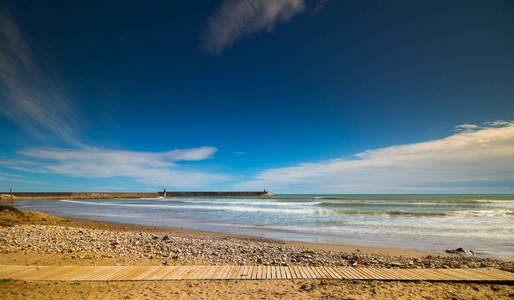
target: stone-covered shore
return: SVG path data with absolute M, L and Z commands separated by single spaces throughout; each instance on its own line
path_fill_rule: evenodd
M 120 262 L 127 264 L 138 264 L 143 260 L 147 262 L 153 260 L 153 264 L 178 265 L 205 264 L 210 265 L 228 264 L 253 265 L 290 265 L 376 267 L 399 268 L 452 268 L 493 267 L 514 272 L 514 262 L 489 258 L 483 258 L 468 256 L 439 256 L 429 255 L 418 258 L 396 257 L 375 254 L 347 253 L 297 247 L 274 241 L 226 236 L 174 233 L 154 231 L 122 231 L 73 227 L 62 225 L 22 225 L 0 227 L 0 254 L 50 254 L 64 256 L 68 259 L 86 261 L 96 265 L 103 259 L 123 258 Z

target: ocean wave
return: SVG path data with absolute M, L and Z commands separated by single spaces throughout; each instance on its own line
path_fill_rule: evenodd
M 382 228 L 384 227 L 363 228 L 332 226 L 320 227 L 280 225 L 266 225 L 264 226 L 253 226 L 255 229 L 291 232 L 301 232 L 311 234 L 332 234 L 357 236 L 364 235 L 399 238 L 401 236 L 418 237 L 416 238 L 423 239 L 424 237 L 439 238 L 453 238 L 470 239 L 493 240 L 510 240 L 514 239 L 514 235 L 512 232 L 508 233 L 502 232 L 462 231 L 450 231 L 443 227 L 438 230 L 435 228 L 428 229 L 423 227 L 419 227 L 418 230 L 405 230 L 402 228 L 397 230 L 393 227 Z M 252 226 L 244 226 L 247 228 L 251 228 Z
M 414 208 L 418 207 L 427 208 L 431 207 L 444 208 L 479 208 L 484 205 L 478 204 L 465 204 L 443 203 L 421 202 L 413 202 L 409 203 L 401 202 L 372 201 L 360 202 L 353 202 L 331 201 L 325 201 L 317 203 L 316 206 L 325 207 L 382 207 L 407 207 Z
M 323 214 L 358 215 L 377 215 L 400 216 L 408 216 L 431 217 L 447 217 L 451 216 L 464 217 L 505 217 L 514 216 L 514 210 L 509 209 L 505 210 L 472 210 L 450 211 L 417 211 L 395 210 L 365 210 L 343 209 L 334 209 L 330 210 L 319 211 Z
M 226 211 L 245 212 L 243 213 L 261 212 L 279 214 L 311 214 L 311 215 L 316 213 L 316 209 L 297 209 L 270 208 L 260 207 L 236 206 L 219 206 L 197 205 L 180 205 L 144 204 L 115 203 L 109 202 L 94 202 L 78 200 L 59 200 L 62 202 L 91 205 L 112 206 L 126 207 L 131 208 L 131 207 L 158 208 L 173 210 L 173 209 L 210 210 Z
M 430 212 L 422 211 L 415 211 L 393 210 L 355 210 L 337 209 L 333 210 L 336 214 L 355 215 L 379 215 L 402 216 L 447 216 L 451 214 L 451 212 L 436 212 L 428 211 Z

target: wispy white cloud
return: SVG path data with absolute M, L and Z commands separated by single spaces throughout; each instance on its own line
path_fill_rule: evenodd
M 197 161 L 211 158 L 218 149 L 211 147 L 201 147 L 197 148 L 172 150 L 165 152 L 143 152 L 89 148 L 73 149 L 51 148 L 34 148 L 17 151 L 22 158 L 13 160 L 4 160 L 0 163 L 6 167 L 17 169 L 22 168 L 24 172 L 56 174 L 62 174 L 82 178 L 102 178 L 123 177 L 130 178 L 150 186 L 163 186 L 185 188 L 192 188 L 205 186 L 212 183 L 229 179 L 226 175 L 191 170 L 184 166 L 176 163 L 182 161 Z
M 499 120 L 496 121 L 484 122 L 484 124 L 489 126 L 496 127 L 508 126 L 511 122 L 507 121 Z
M 277 23 L 281 23 L 288 22 L 292 17 L 305 9 L 305 5 L 304 0 L 225 0 L 217 11 L 209 18 L 205 34 L 205 46 L 208 51 L 215 54 L 220 54 L 225 48 L 230 46 L 243 37 L 250 34 L 261 31 L 272 31 Z
M 475 124 L 461 124 L 456 126 L 455 125 L 455 130 L 458 131 L 469 130 L 473 130 L 480 129 L 481 127 Z
M 0 113 L 18 124 L 38 138 L 57 137 L 63 142 L 75 145 L 81 145 L 77 137 L 77 132 L 73 125 L 74 112 L 69 102 L 64 96 L 59 84 L 54 81 L 41 71 L 34 59 L 33 52 L 20 28 L 6 11 L 0 11 L 0 95 L 2 99 L 0 103 Z
M 464 130 L 442 139 L 413 144 L 401 145 L 365 151 L 348 158 L 342 158 L 319 162 L 303 163 L 290 167 L 265 170 L 249 181 L 238 184 L 237 188 L 268 188 L 275 192 L 375 193 L 388 192 L 459 192 L 463 191 L 484 192 L 499 191 L 514 192 L 514 121 L 501 123 L 495 122 L 489 123 L 494 125 L 475 126 L 465 125 Z

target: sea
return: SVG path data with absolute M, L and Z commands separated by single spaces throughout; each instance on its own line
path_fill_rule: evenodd
M 25 200 L 17 203 L 18 208 L 24 210 L 38 210 L 59 216 L 132 224 L 147 225 L 246 235 L 282 240 L 342 245 L 376 247 L 443 253 L 447 249 L 462 248 L 472 250 L 478 255 L 514 259 L 514 195 L 389 195 L 278 195 L 271 197 L 195 197 L 85 200 L 68 199 L 64 200 Z

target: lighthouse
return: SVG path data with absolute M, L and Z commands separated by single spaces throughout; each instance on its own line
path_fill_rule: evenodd
M 163 197 L 167 197 L 167 193 L 166 188 L 164 188 L 163 193 Z

